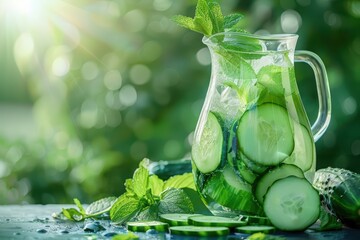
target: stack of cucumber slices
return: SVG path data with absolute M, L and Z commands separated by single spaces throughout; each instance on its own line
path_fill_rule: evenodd
M 266 102 L 249 109 L 230 127 L 226 127 L 223 119 L 213 112 L 209 112 L 200 137 L 193 143 L 192 156 L 193 162 L 196 168 L 195 172 L 197 184 L 201 194 L 207 203 L 215 203 L 220 205 L 225 209 L 239 213 L 262 217 L 268 219 L 270 224 L 277 229 L 285 231 L 302 231 L 312 225 L 319 217 L 321 205 L 319 193 L 305 177 L 304 173 L 310 170 L 314 165 L 315 152 L 313 139 L 309 129 L 293 119 L 285 108 L 279 104 Z
M 127 228 L 129 231 L 140 232 L 144 232 L 153 229 L 159 232 L 169 232 L 173 235 L 191 236 L 200 237 L 213 237 L 226 236 L 232 233 L 242 233 L 249 234 L 261 232 L 264 233 L 272 233 L 277 229 L 270 225 L 260 225 L 265 223 L 269 223 L 269 221 L 264 221 L 264 219 L 250 216 L 243 216 L 242 219 L 216 216 L 212 216 L 197 214 L 162 214 L 160 217 L 160 221 L 132 222 L 127 222 Z M 250 224 L 257 224 L 255 225 L 248 225 Z

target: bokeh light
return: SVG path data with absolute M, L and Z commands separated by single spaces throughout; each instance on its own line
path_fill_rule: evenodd
M 300 14 L 297 11 L 293 10 L 285 10 L 281 15 L 281 24 L 282 30 L 286 33 L 296 33 L 299 29 L 301 27 L 302 21 Z

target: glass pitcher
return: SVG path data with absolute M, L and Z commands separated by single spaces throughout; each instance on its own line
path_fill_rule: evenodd
M 263 194 L 257 192 L 259 178 L 268 171 L 277 167 L 288 167 L 295 173 L 304 174 L 307 179 L 312 182 L 315 170 L 316 158 L 314 142 L 320 138 L 329 124 L 331 111 L 330 96 L 326 71 L 321 59 L 313 53 L 308 51 L 295 51 L 295 47 L 298 36 L 294 34 L 281 34 L 262 36 L 241 33 L 227 32 L 204 37 L 203 41 L 208 47 L 211 53 L 212 65 L 211 79 L 204 104 L 196 127 L 192 149 L 192 166 L 197 189 L 207 206 L 215 215 L 236 216 L 240 214 L 255 215 L 262 216 L 263 212 L 261 205 Z M 314 71 L 319 101 L 319 111 L 315 123 L 311 126 L 302 103 L 296 82 L 294 68 L 294 61 L 304 62 L 310 65 Z

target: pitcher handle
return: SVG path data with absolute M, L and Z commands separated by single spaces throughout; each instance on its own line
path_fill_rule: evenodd
M 315 77 L 317 89 L 318 98 L 319 102 L 319 109 L 316 121 L 311 127 L 312 134 L 315 142 L 323 135 L 327 128 L 330 122 L 331 114 L 331 100 L 328 80 L 326 70 L 324 65 L 322 61 L 319 56 L 314 53 L 309 51 L 305 51 L 301 50 L 302 51 L 295 51 L 295 62 L 303 62 L 308 64 L 313 69 Z

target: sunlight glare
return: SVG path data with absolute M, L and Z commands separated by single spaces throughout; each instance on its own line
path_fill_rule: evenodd
M 4 4 L 4 8 L 6 11 L 8 13 L 18 17 L 23 17 L 25 16 L 30 17 L 39 14 L 41 10 L 42 6 L 44 2 L 43 0 L 15 0 L 17 1 L 10 0 L 6 0 Z

